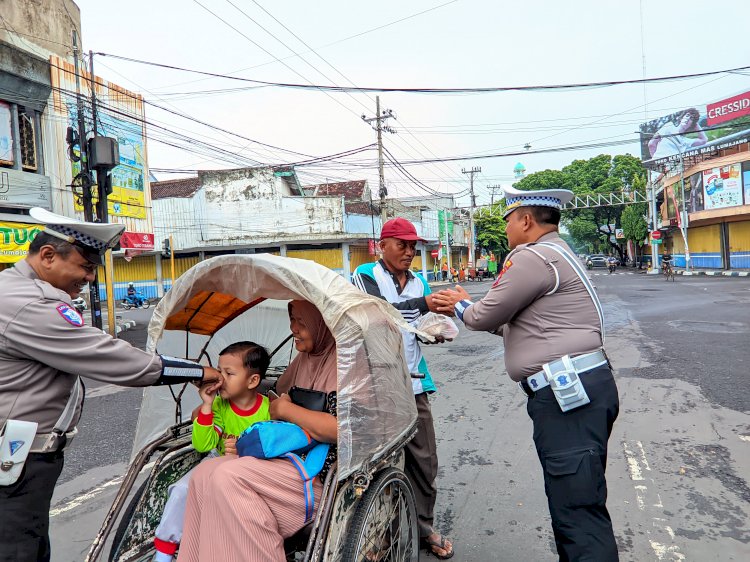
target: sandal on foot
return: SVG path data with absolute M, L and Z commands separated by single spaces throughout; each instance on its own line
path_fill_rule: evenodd
M 437 548 L 446 551 L 448 550 L 446 544 L 446 537 L 440 534 L 440 540 L 436 541 L 432 540 L 428 537 L 421 538 L 423 547 L 432 555 L 441 560 L 446 560 L 452 558 L 454 554 L 453 546 L 451 544 L 450 550 L 447 554 L 443 555 L 438 554 L 434 549 Z

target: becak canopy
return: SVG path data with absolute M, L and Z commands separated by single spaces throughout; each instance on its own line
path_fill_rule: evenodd
M 291 341 L 283 342 L 290 334 L 286 302 L 293 299 L 306 300 L 317 306 L 337 342 L 338 398 L 338 449 L 339 479 L 344 479 L 368 461 L 376 459 L 392 445 L 410 432 L 416 420 L 416 410 L 410 377 L 404 360 L 401 328 L 414 331 L 391 305 L 383 300 L 363 293 L 334 272 L 311 261 L 263 254 L 219 256 L 199 263 L 180 277 L 156 307 L 148 328 L 148 350 L 164 354 L 190 358 L 205 364 L 216 365 L 219 351 L 233 341 L 252 340 L 273 351 L 280 346 L 270 367 L 282 371 L 293 355 Z M 174 397 L 182 388 L 145 388 L 134 447 L 134 453 L 174 423 Z M 196 389 L 190 385 L 183 393 L 181 420 L 189 419 L 192 408 L 199 403 Z

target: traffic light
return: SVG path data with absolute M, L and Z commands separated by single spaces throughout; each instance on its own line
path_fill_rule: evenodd
M 163 241 L 162 246 L 162 256 L 165 258 L 170 258 L 171 256 L 171 249 L 170 242 L 169 238 L 165 238 Z
M 451 246 L 455 245 L 454 244 L 453 236 L 449 234 L 448 237 L 448 244 Z

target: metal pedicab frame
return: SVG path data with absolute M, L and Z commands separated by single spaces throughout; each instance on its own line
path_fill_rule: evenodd
M 418 539 L 413 491 L 403 472 L 403 446 L 415 433 L 416 411 L 409 375 L 402 354 L 401 328 L 411 329 L 388 303 L 362 293 L 332 271 L 311 262 L 267 255 L 221 256 L 199 263 L 178 280 L 157 307 L 148 329 L 150 350 L 188 357 L 207 363 L 230 341 L 252 339 L 276 352 L 271 367 L 282 372 L 287 345 L 291 356 L 291 341 L 269 326 L 269 319 L 282 313 L 288 335 L 287 299 L 305 299 L 317 306 L 337 341 L 338 369 L 338 466 L 330 471 L 324 485 L 320 506 L 312 524 L 287 542 L 289 560 L 349 562 L 366 559 L 418 562 Z M 120 520 L 109 559 L 119 561 L 147 561 L 153 554 L 153 533 L 166 497 L 167 488 L 202 458 L 190 446 L 190 404 L 198 404 L 196 389 L 185 384 L 176 395 L 171 387 L 145 388 L 131 466 L 85 560 L 99 560 L 132 489 L 152 456 L 157 455 L 154 465 Z M 273 346 L 260 336 L 269 331 L 275 333 Z M 177 424 L 172 424 L 168 409 L 174 411 L 177 400 Z

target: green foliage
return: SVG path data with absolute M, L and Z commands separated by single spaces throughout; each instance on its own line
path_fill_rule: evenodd
M 475 214 L 474 219 L 477 232 L 477 243 L 482 247 L 486 248 L 499 256 L 505 255 L 509 250 L 507 237 L 505 229 L 506 223 L 502 216 L 502 207 L 500 203 L 497 203 L 492 207 L 490 212 L 486 211 L 480 211 Z
M 623 231 L 625 238 L 634 242 L 637 254 L 642 253 L 641 249 L 648 234 L 648 225 L 645 217 L 647 210 L 647 204 L 634 204 L 626 207 L 622 214 L 621 218 Z
M 621 193 L 622 192 L 644 191 L 646 172 L 641 163 L 640 159 L 630 155 L 619 155 L 613 156 L 603 154 L 587 160 L 576 160 L 561 170 L 546 170 L 526 176 L 514 185 L 517 189 L 532 190 L 561 188 L 572 190 L 576 195 Z M 562 222 L 570 234 L 577 248 L 584 248 L 590 252 L 600 252 L 607 253 L 614 250 L 623 258 L 623 251 L 619 244 L 609 242 L 610 236 L 616 234 L 608 225 L 620 228 L 622 223 L 622 213 L 627 206 L 620 205 L 568 210 L 563 212 Z

